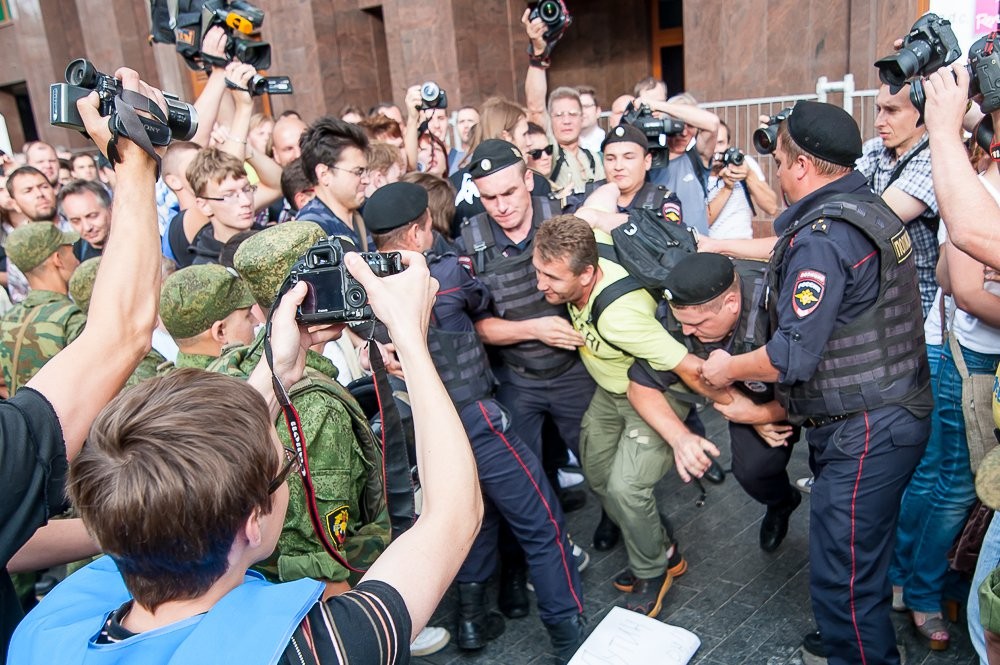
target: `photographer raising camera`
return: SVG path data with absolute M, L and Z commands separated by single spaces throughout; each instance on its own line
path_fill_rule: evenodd
M 774 215 L 777 211 L 777 195 L 765 181 L 763 173 L 756 161 L 730 145 L 729 127 L 721 120 L 716 143 L 716 152 L 708 182 L 708 214 L 709 236 L 715 238 L 753 238 L 752 218 L 756 214 Z

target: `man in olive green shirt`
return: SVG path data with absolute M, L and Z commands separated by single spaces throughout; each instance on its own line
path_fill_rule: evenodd
M 190 367 L 205 369 L 221 355 L 223 348 L 229 345 L 245 346 L 253 341 L 253 331 L 257 321 L 250 310 L 255 301 L 245 284 L 234 271 L 217 264 L 203 264 L 186 267 L 172 274 L 163 282 L 160 299 L 160 315 L 165 328 L 179 348 L 175 363 L 164 363 L 157 372 L 162 375 L 180 368 Z
M 8 237 L 6 249 L 8 258 L 24 272 L 31 290 L 23 301 L 6 313 L 0 321 L 0 367 L 10 395 L 14 395 L 19 388 L 27 383 L 41 367 L 80 334 L 86 321 L 84 313 L 68 297 L 68 283 L 79 262 L 73 254 L 73 245 L 80 237 L 75 233 L 62 231 L 49 222 L 34 222 L 13 230 Z

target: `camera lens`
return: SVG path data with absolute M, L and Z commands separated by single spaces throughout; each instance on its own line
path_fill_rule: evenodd
M 355 287 L 346 291 L 345 298 L 346 303 L 351 307 L 358 308 L 364 305 L 367 299 L 366 292 L 360 287 Z
M 738 166 L 743 165 L 745 157 L 741 152 L 737 151 L 732 151 L 729 156 L 729 160 L 731 164 Z
M 67 67 L 65 73 L 66 82 L 73 85 L 92 89 L 96 83 L 97 71 L 93 64 L 82 57 L 71 62 Z
M 424 102 L 433 102 L 440 96 L 440 88 L 435 82 L 426 82 L 421 88 L 421 97 Z
M 547 23 L 552 23 L 556 22 L 560 19 L 562 12 L 558 2 L 554 0 L 544 0 L 539 7 L 539 15 L 542 20 Z
M 922 65 L 920 57 L 913 49 L 914 43 L 910 48 L 905 48 L 894 55 L 879 60 L 876 65 L 879 69 L 880 80 L 887 85 L 896 86 L 903 86 L 908 79 L 914 76 L 919 72 Z
M 769 126 L 755 130 L 752 136 L 752 141 L 755 148 L 760 154 L 769 154 L 773 152 L 775 148 L 777 129 L 776 125 Z

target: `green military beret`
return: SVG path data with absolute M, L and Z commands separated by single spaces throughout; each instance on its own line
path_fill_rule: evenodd
M 258 304 L 265 308 L 270 308 L 274 302 L 281 286 L 295 264 L 314 243 L 327 237 L 320 226 L 312 222 L 299 222 L 295 221 L 279 224 L 268 228 L 254 235 L 243 242 L 234 255 L 233 262 L 236 269 L 246 282 Z
M 73 300 L 85 314 L 88 310 L 101 257 L 95 257 L 82 262 L 74 272 L 69 282 L 69 293 Z
M 5 247 L 8 258 L 23 272 L 28 272 L 42 263 L 63 245 L 71 245 L 80 239 L 79 235 L 73 231 L 65 232 L 49 222 L 32 222 L 11 231 Z
M 233 272 L 219 265 L 206 264 L 186 267 L 172 274 L 163 282 L 160 298 L 160 316 L 168 332 L 175 339 L 191 338 L 209 329 L 213 323 L 223 319 L 234 311 L 252 306 L 254 300 L 245 283 Z

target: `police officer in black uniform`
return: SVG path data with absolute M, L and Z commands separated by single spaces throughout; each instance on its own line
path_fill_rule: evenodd
M 538 457 L 514 432 L 509 414 L 493 396 L 495 384 L 486 352 L 473 323 L 492 315 L 492 298 L 487 287 L 453 254 L 427 256 L 428 268 L 439 285 L 428 334 L 428 344 L 433 360 L 465 426 L 476 459 L 480 484 L 488 505 L 480 533 L 457 576 L 459 600 L 458 647 L 477 650 L 503 631 L 503 617 L 485 610 L 485 585 L 497 567 L 497 518 L 502 515 L 524 549 L 537 597 L 539 614 L 550 635 L 555 652 L 565 663 L 582 641 L 582 592 L 570 542 L 565 531 L 565 520 L 554 491 L 544 474 Z M 366 205 L 366 219 L 379 251 L 429 251 L 434 241 L 425 190 L 418 185 L 400 182 L 385 186 L 374 193 Z
M 805 101 L 797 103 L 790 117 L 778 125 L 775 157 L 779 182 L 790 207 L 774 222 L 778 238 L 769 266 L 766 302 L 771 313 L 773 334 L 764 348 L 734 356 L 715 350 L 701 369 L 706 380 L 719 388 L 738 380 L 777 381 L 777 398 L 787 410 L 790 421 L 811 427 L 808 438 L 815 481 L 811 495 L 810 582 L 814 612 L 831 665 L 900 663 L 890 616 L 890 587 L 887 574 L 901 495 L 927 443 L 932 403 L 916 272 L 909 236 L 899 219 L 871 192 L 864 177 L 852 168 L 862 149 L 857 123 L 843 110 L 831 105 Z
M 471 156 L 469 170 L 486 211 L 463 222 L 457 243 L 471 261 L 476 276 L 487 285 L 494 299 L 497 316 L 477 321 L 476 329 L 495 354 L 495 369 L 499 384 L 497 398 L 512 411 L 518 432 L 535 454 L 542 458 L 542 425 L 546 417 L 552 421 L 569 449 L 578 454 L 580 423 L 596 386 L 583 366 L 576 349 L 584 342 L 569 322 L 566 307 L 548 304 L 539 290 L 532 262 L 532 240 L 541 222 L 560 213 L 560 206 L 549 198 L 531 195 L 532 177 L 518 149 L 506 140 L 490 139 L 482 142 Z M 523 590 L 523 569 L 516 552 L 505 551 L 501 580 L 501 607 L 509 617 L 526 615 L 526 597 Z M 554 470 L 546 469 L 555 488 Z
M 661 304 L 658 314 L 665 328 L 695 356 L 705 360 L 714 349 L 723 349 L 733 354 L 749 352 L 763 345 L 768 336 L 768 314 L 758 305 L 764 288 L 765 262 L 743 260 L 735 261 L 719 254 L 700 253 L 687 256 L 679 261 L 664 284 L 667 303 Z M 776 550 L 787 533 L 789 517 L 801 502 L 801 494 L 790 484 L 786 469 L 791 453 L 790 444 L 798 440 L 799 428 L 783 423 L 784 411 L 775 400 L 774 384 L 758 381 L 737 381 L 717 408 L 730 417 L 729 429 L 732 452 L 732 472 L 749 496 L 768 507 L 760 529 L 760 547 L 768 553 Z M 656 371 L 640 358 L 630 369 L 630 400 L 640 414 L 648 420 L 647 409 L 663 408 L 661 393 L 667 391 L 676 396 L 681 379 L 674 373 Z M 671 440 L 681 477 L 700 476 L 718 450 L 706 440 L 691 437 L 678 441 Z M 691 386 L 695 391 L 706 392 L 701 386 Z

